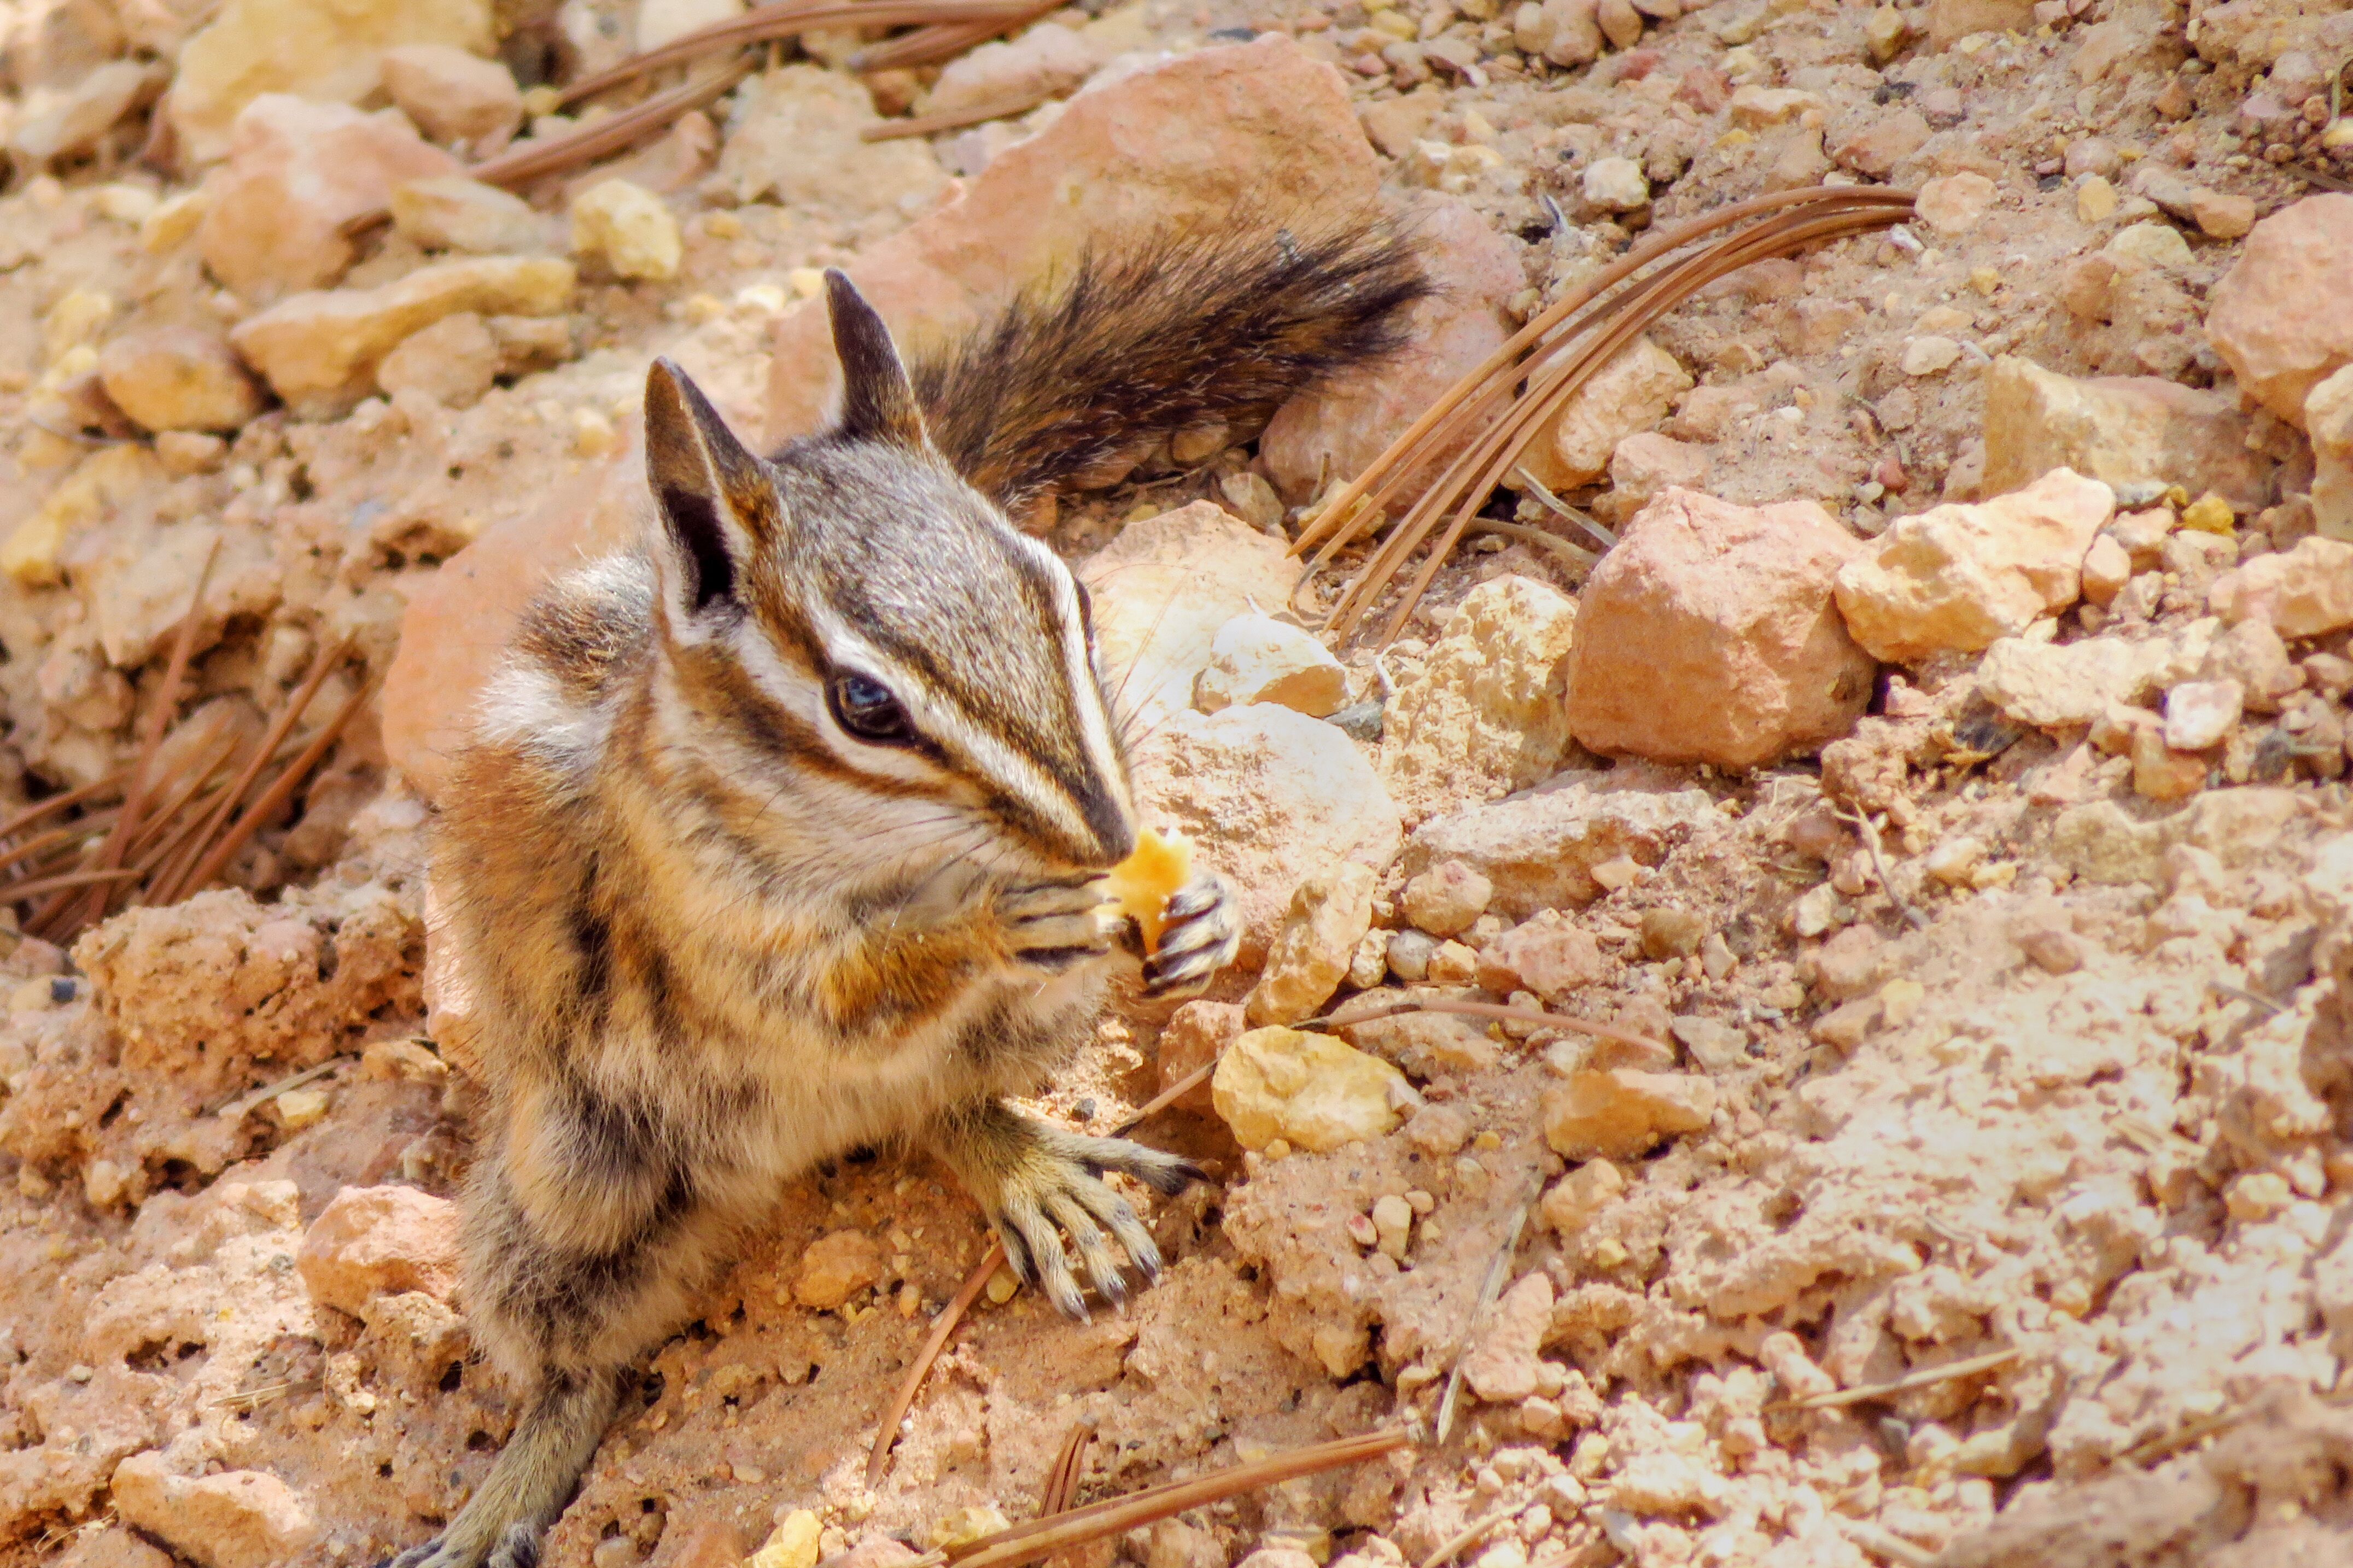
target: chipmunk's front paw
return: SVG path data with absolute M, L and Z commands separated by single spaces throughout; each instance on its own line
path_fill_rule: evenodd
M 1217 972 L 1233 962 L 1239 951 L 1240 925 L 1228 885 L 1214 873 L 1203 872 L 1169 898 L 1160 943 L 1144 965 L 1145 994 L 1154 997 L 1190 995 L 1203 990 Z
M 1176 1156 L 1124 1140 L 1090 1137 L 1038 1122 L 992 1104 L 979 1116 L 953 1129 L 941 1149 L 989 1217 L 1018 1275 L 1035 1284 L 1069 1317 L 1085 1318 L 1084 1296 L 1070 1256 L 1073 1247 L 1091 1284 L 1109 1301 L 1120 1301 L 1128 1294 L 1118 1250 L 1149 1280 L 1158 1277 L 1162 1261 L 1156 1245 L 1129 1204 L 1100 1179 L 1106 1172 L 1122 1171 L 1168 1195 L 1202 1176 L 1198 1167 Z
M 1109 951 L 1113 927 L 1106 879 L 1098 875 L 1019 884 L 1005 889 L 997 897 L 996 908 L 1017 962 L 1055 972 Z

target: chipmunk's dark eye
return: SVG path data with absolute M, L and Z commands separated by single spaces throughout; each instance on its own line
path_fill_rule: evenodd
M 866 676 L 851 673 L 839 676 L 829 687 L 828 697 L 834 719 L 848 733 L 875 743 L 901 743 L 913 739 L 913 725 L 905 710 L 886 687 Z

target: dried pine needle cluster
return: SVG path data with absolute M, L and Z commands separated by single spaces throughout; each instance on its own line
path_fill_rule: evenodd
M 1655 234 L 1533 320 L 1491 357 L 1451 388 L 1358 477 L 1324 499 L 1293 546 L 1294 552 L 1313 550 L 1309 577 L 1345 548 L 1379 530 L 1387 505 L 1419 480 L 1428 486 L 1355 572 L 1329 612 L 1328 624 L 1344 637 L 1356 629 L 1420 547 L 1444 527 L 1381 628 L 1383 644 L 1398 637 L 1445 560 L 1538 431 L 1602 368 L 1660 318 L 1708 284 L 1754 263 L 1904 222 L 1912 213 L 1914 193 L 1881 187 L 1820 186 L 1778 193 L 1731 204 Z
M 0 900 L 16 910 L 24 931 L 64 945 L 92 924 L 126 907 L 175 903 L 216 882 L 259 830 L 280 816 L 372 694 L 373 684 L 362 684 L 323 724 L 299 737 L 295 732 L 322 685 L 351 656 L 348 639 L 323 649 L 251 742 L 217 711 L 182 726 L 173 725 L 185 687 L 205 586 L 200 576 L 196 599 L 179 628 L 154 705 L 142 724 L 137 757 L 123 772 L 31 804 L 0 822 Z

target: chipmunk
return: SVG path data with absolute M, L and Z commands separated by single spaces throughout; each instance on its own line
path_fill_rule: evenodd
M 1184 1160 L 1124 1140 L 1079 1135 L 1010 1110 L 1090 1039 L 1117 964 L 1103 882 L 1138 837 L 1121 730 L 1093 658 L 1089 595 L 1059 557 L 1008 521 L 1008 509 L 1120 473 L 1177 432 L 1251 429 L 1303 384 L 1399 347 L 1401 311 L 1429 289 L 1405 236 L 1372 220 L 1305 239 L 1176 237 L 1081 262 L 1066 288 L 1018 297 L 989 328 L 907 369 L 881 318 L 839 269 L 824 279 L 844 385 L 837 426 L 755 458 L 675 365 L 657 360 L 645 390 L 646 462 L 654 513 L 640 548 L 585 565 L 548 588 L 523 621 L 455 763 L 436 826 L 432 869 L 480 1008 L 483 1105 L 464 1205 L 463 1306 L 478 1344 L 529 1393 L 515 1432 L 481 1485 L 438 1538 L 394 1558 L 396 1568 L 522 1568 L 566 1505 L 616 1411 L 632 1364 L 692 1318 L 695 1300 L 797 1176 L 860 1145 L 923 1143 L 944 1161 L 987 1215 L 1015 1268 L 1069 1314 L 1085 1311 L 1071 1253 L 1103 1298 L 1124 1297 L 1120 1253 L 1148 1279 L 1161 1266 L 1152 1236 L 1102 1175 L 1119 1171 L 1167 1195 L 1200 1174 Z M 1177 891 L 1142 975 L 1147 994 L 1196 991 L 1236 953 L 1239 926 L 1222 881 L 1205 873 Z

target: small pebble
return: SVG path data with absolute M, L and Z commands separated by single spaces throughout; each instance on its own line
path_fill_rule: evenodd
M 2026 933 L 2019 938 L 2020 946 L 2029 960 L 2048 973 L 2061 975 L 2073 973 L 2083 966 L 2084 955 L 2082 942 L 2071 932 L 2052 928 L 2042 928 Z
M 2237 679 L 2185 682 L 2176 686 L 2166 696 L 2164 738 L 2166 746 L 2176 752 L 2200 752 L 2219 743 L 2239 721 L 2243 712 L 2244 689 Z
M 1641 944 L 1647 956 L 1654 960 L 1691 956 L 1698 952 L 1706 931 L 1705 923 L 1699 915 L 1686 910 L 1670 907 L 1652 909 L 1642 913 L 1640 929 Z

